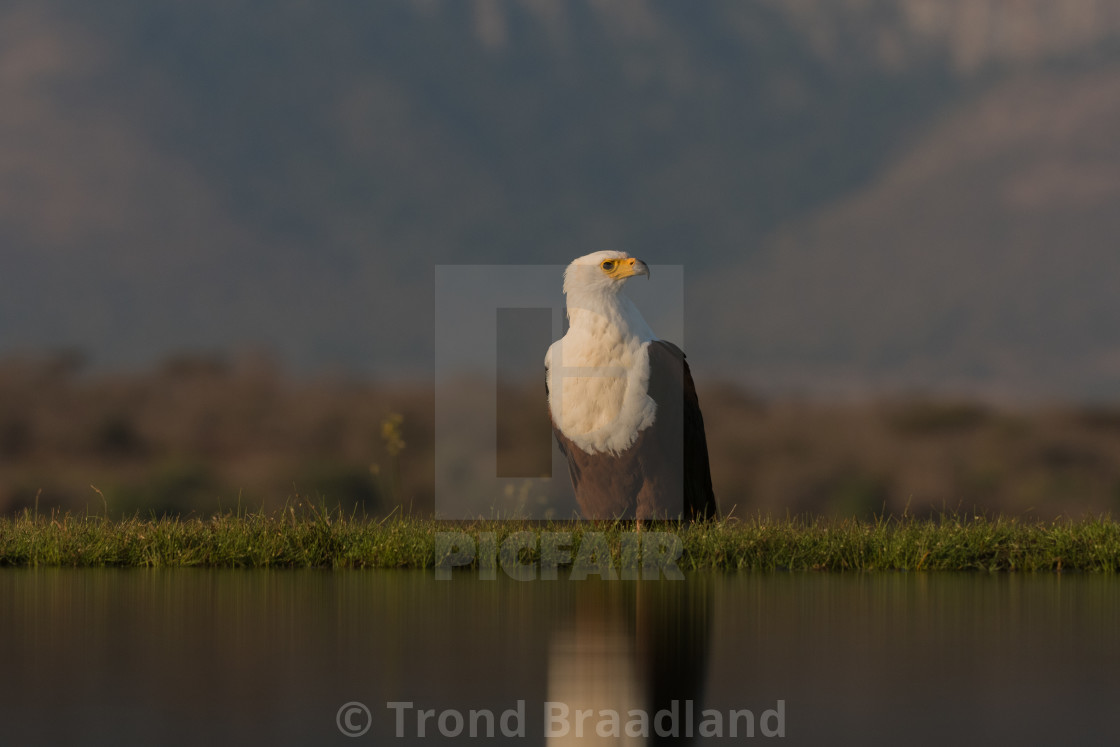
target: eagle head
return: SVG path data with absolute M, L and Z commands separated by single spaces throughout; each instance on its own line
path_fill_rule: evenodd
M 617 294 L 628 278 L 638 275 L 649 275 L 649 267 L 642 260 L 631 257 L 626 252 L 612 251 L 599 251 L 576 259 L 570 263 L 564 274 L 564 292 L 569 295 L 590 293 L 601 294 Z

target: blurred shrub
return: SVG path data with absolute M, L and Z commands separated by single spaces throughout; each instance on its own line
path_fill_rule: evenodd
M 1104 459 L 1094 448 L 1088 445 L 1071 441 L 1045 441 L 1033 450 L 1030 456 L 1030 460 L 1042 467 L 1057 471 L 1067 471 L 1073 469 L 1092 469 L 1102 465 Z
M 14 416 L 0 420 L 0 457 L 12 459 L 24 456 L 32 449 L 33 433 L 31 425 L 25 418 Z
M 145 454 L 147 450 L 145 440 L 132 419 L 126 415 L 117 414 L 108 416 L 98 423 L 92 436 L 92 447 L 94 452 L 104 457 L 115 458 L 137 457 Z
M 323 501 L 331 508 L 339 507 L 346 513 L 356 511 L 360 514 L 374 514 L 382 502 L 378 483 L 368 467 L 338 462 L 312 462 L 303 466 L 294 482 L 298 493 L 317 502 Z
M 789 512 L 793 514 L 826 514 L 846 518 L 870 519 L 889 511 L 889 485 L 886 479 L 857 464 L 849 463 L 821 469 L 813 476 L 807 476 L 789 503 Z
M 233 509 L 236 495 L 224 501 L 219 481 L 212 468 L 207 464 L 189 459 L 175 458 L 157 464 L 138 481 L 104 491 L 110 514 L 125 515 L 136 513 L 175 516 L 181 516 L 190 514 L 207 515 L 222 508 Z
M 1080 408 L 1074 412 L 1074 418 L 1079 424 L 1087 428 L 1100 431 L 1109 432 L 1120 437 L 1120 407 L 1099 406 Z
M 939 434 L 972 430 L 986 423 L 990 415 L 989 409 L 981 404 L 965 402 L 940 402 L 920 400 L 896 406 L 889 416 L 890 422 L 895 431 L 907 435 Z
M 869 520 L 888 511 L 889 488 L 887 482 L 882 477 L 855 469 L 839 473 L 829 484 L 824 485 L 825 500 L 830 512 L 841 516 Z

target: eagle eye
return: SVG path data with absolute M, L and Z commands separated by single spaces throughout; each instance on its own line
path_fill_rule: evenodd
M 602 271 L 610 272 L 614 269 L 615 263 L 613 260 L 604 260 L 601 264 Z

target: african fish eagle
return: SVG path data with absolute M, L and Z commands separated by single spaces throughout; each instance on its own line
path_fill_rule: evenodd
M 553 431 L 567 462 L 577 501 L 584 517 L 595 519 L 703 519 L 718 515 L 712 486 L 704 426 L 692 377 L 683 352 L 675 345 L 657 338 L 622 288 L 628 277 L 650 274 L 647 264 L 620 251 L 600 251 L 574 260 L 563 273 L 569 329 L 565 335 L 550 346 L 545 359 L 547 392 Z

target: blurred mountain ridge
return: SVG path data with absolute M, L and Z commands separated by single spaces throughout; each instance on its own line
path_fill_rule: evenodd
M 1120 29 L 1120 9 L 1103 0 L 1075 0 L 1059 3 L 1043 0 L 1008 2 L 1004 0 L 762 0 L 734 5 L 716 3 L 725 33 L 746 44 L 758 40 L 758 15 L 763 12 L 785 19 L 790 30 L 803 38 L 808 49 L 830 64 L 845 64 L 855 58 L 900 70 L 914 61 L 933 56 L 948 56 L 954 71 L 965 76 L 992 64 L 1034 62 L 1078 52 L 1116 37 Z M 473 30 L 479 43 L 499 51 L 510 43 L 510 29 L 518 12 L 526 14 L 546 28 L 548 36 L 560 48 L 571 39 L 570 17 L 565 4 L 531 0 L 473 0 Z M 588 5 L 597 22 L 623 39 L 662 40 L 675 36 L 679 28 L 668 3 L 639 0 L 618 3 L 602 0 Z M 433 16 L 439 13 L 441 3 L 418 0 L 417 5 Z
M 269 347 L 298 369 L 337 368 L 392 376 L 432 370 L 433 266 L 454 263 L 561 264 L 593 248 L 621 248 L 657 263 L 684 263 L 689 284 L 689 358 L 758 389 L 858 387 L 998 389 L 1071 398 L 1114 396 L 1119 343 L 1106 321 L 1120 312 L 1108 282 L 1120 159 L 1109 135 L 1119 125 L 1120 5 L 1090 0 L 1009 2 L 970 0 L 689 2 L 488 0 L 320 6 L 309 2 L 122 2 L 106 8 L 58 0 L 7 3 L 0 21 L 0 353 L 75 346 L 110 368 L 145 365 L 175 350 Z

